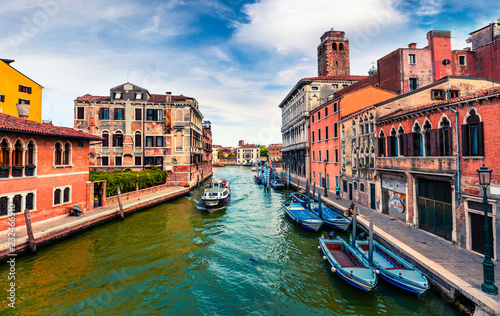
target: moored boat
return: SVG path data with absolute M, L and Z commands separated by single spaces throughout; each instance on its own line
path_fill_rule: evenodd
M 318 231 L 321 226 L 322 226 L 323 222 L 317 215 L 309 211 L 301 205 L 296 203 L 285 204 L 285 210 L 287 215 L 292 219 L 294 223 L 308 230 L 314 231 Z
M 211 210 L 222 207 L 228 203 L 230 199 L 230 188 L 227 180 L 223 179 L 217 179 L 210 182 L 206 187 L 201 199 L 207 209 Z
M 344 231 L 348 229 L 352 222 L 351 219 L 344 216 L 331 208 L 326 206 L 325 204 L 321 204 L 321 212 L 318 205 L 321 203 L 311 203 L 311 210 L 314 212 L 324 221 L 325 225 L 331 228 Z
M 270 181 L 270 186 L 274 189 L 279 190 L 283 190 L 285 185 L 283 184 L 279 178 L 276 178 Z
M 294 192 L 290 194 L 290 196 L 295 203 L 298 203 L 302 205 L 302 206 L 306 206 L 307 203 L 309 199 L 305 194 L 298 192 Z
M 420 294 L 429 289 L 429 283 L 426 277 L 421 272 L 417 270 L 410 264 L 376 241 L 373 241 L 373 261 L 372 266 L 376 269 L 380 271 L 380 276 L 387 281 L 401 288 L 409 291 L 413 293 Z M 363 256 L 367 261 L 369 256 L 369 241 L 358 241 L 356 243 L 356 248 Z
M 331 270 L 342 278 L 346 282 L 364 291 L 369 291 L 377 284 L 377 275 L 366 259 L 346 242 L 342 239 L 338 238 L 334 240 L 319 238 L 319 247 L 324 253 L 323 259 L 328 260 L 328 261 L 332 267 Z

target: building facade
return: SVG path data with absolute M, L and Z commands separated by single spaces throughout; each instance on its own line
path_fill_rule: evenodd
M 212 140 L 211 121 L 205 121 L 202 123 L 203 131 L 203 147 L 202 170 L 202 179 L 204 180 L 212 175 Z
M 0 113 L 3 113 L 14 116 L 28 119 L 37 122 L 41 122 L 42 114 L 42 91 L 43 87 L 14 68 L 10 64 L 14 62 L 14 60 L 6 59 L 0 59 Z
M 16 216 L 16 226 L 24 226 L 24 209 L 29 210 L 32 221 L 36 222 L 69 213 L 68 207 L 79 205 L 83 211 L 93 209 L 93 183 L 89 183 L 89 162 L 88 158 L 90 142 L 100 142 L 102 137 L 63 127 L 56 127 L 49 124 L 43 124 L 0 113 L 0 230 L 6 230 L 8 226 L 8 206 L 13 205 Z
M 268 153 L 269 161 L 278 161 L 282 159 L 281 149 L 282 145 L 283 144 L 280 143 L 276 144 L 270 144 L 268 148 Z
M 193 184 L 202 179 L 203 144 L 202 115 L 198 107 L 198 102 L 193 98 L 180 95 L 172 95 L 169 91 L 165 94 L 151 94 L 145 89 L 130 83 L 126 83 L 110 89 L 110 96 L 99 96 L 85 95 L 76 99 L 74 104 L 75 112 L 74 128 L 79 130 L 104 137 L 103 143 L 91 146 L 91 168 L 95 170 L 106 171 L 121 169 L 142 170 L 152 165 L 157 166 L 162 170 L 167 171 L 169 177 L 168 181 Z
M 455 242 L 464 248 L 480 253 L 484 252 L 484 215 L 482 201 L 482 191 L 478 185 L 477 169 L 484 164 L 493 170 L 491 183 L 488 194 L 489 219 L 494 258 L 498 258 L 500 235 L 499 223 L 500 176 L 497 167 L 500 162 L 500 157 L 495 141 L 500 135 L 497 118 L 500 114 L 500 87 L 494 87 L 457 98 L 430 103 L 407 109 L 403 109 L 380 117 L 376 122 L 379 148 L 376 166 L 381 192 L 381 212 L 448 240 Z
M 254 165 L 258 162 L 260 161 L 260 147 L 253 144 L 244 144 L 237 147 L 237 164 L 248 165 Z

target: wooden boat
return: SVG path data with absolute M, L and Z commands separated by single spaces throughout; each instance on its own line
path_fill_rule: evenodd
M 351 225 L 352 221 L 351 219 L 344 216 L 333 209 L 329 207 L 322 203 L 321 204 L 321 212 L 319 207 L 320 203 L 311 203 L 311 210 L 314 212 L 324 221 L 325 225 L 331 228 L 340 230 L 345 231 Z
M 258 176 L 254 176 L 254 180 L 256 183 L 257 184 L 261 184 L 263 183 L 262 178 L 263 177 Z
M 283 190 L 285 185 L 283 184 L 279 178 L 275 178 L 270 181 L 270 186 L 274 189 L 279 190 Z
M 429 288 L 429 283 L 425 276 L 421 272 L 417 270 L 410 264 L 376 241 L 373 241 L 373 260 L 372 267 L 380 271 L 380 276 L 389 282 L 401 288 L 417 294 L 421 294 Z M 363 256 L 367 261 L 369 254 L 369 241 L 358 241 L 356 243 L 356 248 Z
M 372 289 L 377 284 L 377 276 L 374 270 L 365 259 L 346 242 L 342 239 L 338 238 L 334 240 L 319 238 L 319 247 L 324 253 L 323 259 L 328 260 L 332 267 L 331 270 L 342 278 L 346 282 L 366 292 Z
M 207 185 L 201 198 L 202 202 L 204 203 L 205 207 L 209 209 L 209 210 L 222 207 L 228 203 L 230 199 L 230 188 L 226 179 L 217 179 L 212 181 Z
M 317 215 L 309 211 L 301 205 L 296 203 L 285 204 L 285 210 L 287 215 L 298 225 L 308 230 L 314 231 L 318 231 L 321 226 L 322 226 L 323 222 Z
M 306 205 L 309 200 L 309 198 L 305 194 L 298 192 L 294 192 L 290 194 L 290 196 L 295 203 L 298 203 L 302 205 L 302 206 L 306 206 Z

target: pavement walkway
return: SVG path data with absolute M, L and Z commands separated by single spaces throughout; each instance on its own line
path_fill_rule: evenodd
M 82 216 L 77 217 L 65 215 L 56 217 L 51 219 L 34 223 L 32 225 L 34 237 L 37 244 L 43 243 L 72 234 L 102 222 L 116 217 L 120 215 L 118 203 L 114 203 L 85 212 Z M 125 214 L 165 202 L 172 199 L 189 194 L 189 188 L 179 187 L 168 187 L 167 189 L 148 194 L 142 195 L 141 197 L 128 200 L 122 200 L 123 209 Z M 29 247 L 26 226 L 20 226 L 16 228 L 15 237 L 15 253 L 26 251 Z M 0 260 L 4 260 L 8 255 L 12 253 L 8 241 L 8 231 L 4 231 L 0 233 Z
M 480 315 L 483 311 L 491 315 L 500 315 L 500 295 L 495 296 L 489 295 L 481 291 L 481 285 L 483 281 L 483 267 L 482 263 L 484 256 L 464 249 L 453 243 L 416 227 L 409 226 L 402 222 L 364 206 L 356 205 L 358 212 L 357 222 L 367 230 L 370 218 L 373 217 L 373 226 L 374 236 L 384 244 L 397 251 L 410 261 L 417 264 L 429 278 L 431 282 L 437 285 L 447 293 L 450 297 L 454 297 L 454 291 L 457 291 L 476 304 L 476 310 L 475 315 Z M 324 191 L 316 186 L 316 197 L 319 190 L 325 203 L 343 211 L 349 208 L 351 201 L 343 199 L 337 200 L 334 191 L 327 190 L 328 197 L 324 198 Z M 496 280 L 500 280 L 500 266 L 499 262 L 494 262 Z M 305 189 L 305 183 L 300 182 L 301 188 Z M 296 185 L 297 181 L 291 181 Z

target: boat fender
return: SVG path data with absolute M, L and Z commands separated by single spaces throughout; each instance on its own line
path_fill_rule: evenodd
M 321 249 L 321 247 L 322 246 L 318 245 L 318 249 Z
M 377 275 L 380 274 L 380 270 L 374 270 Z
M 326 260 L 328 258 L 325 256 L 323 256 L 323 260 Z
M 335 267 L 331 267 L 331 270 L 334 274 L 336 272 L 336 268 Z
M 297 222 L 299 225 L 302 223 L 301 219 L 298 219 Z

